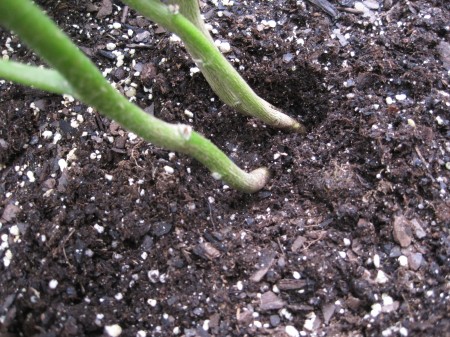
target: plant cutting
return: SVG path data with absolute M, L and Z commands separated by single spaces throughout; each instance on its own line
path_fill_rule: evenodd
M 0 61 L 0 77 L 9 80 L 59 94 L 70 94 L 86 104 L 93 107 L 106 116 L 115 120 L 124 127 L 158 146 L 187 154 L 197 159 L 209 169 L 215 179 L 221 179 L 230 186 L 242 191 L 251 193 L 261 189 L 266 183 L 270 175 L 266 168 L 260 168 L 248 173 L 242 170 L 211 142 L 193 130 L 191 126 L 180 124 L 176 125 L 164 122 L 148 114 L 130 102 L 108 83 L 97 68 L 41 10 L 29 0 L 1 0 L 0 5 L 0 23 L 17 34 L 25 43 L 45 60 L 54 70 L 41 68 L 4 60 Z M 194 48 L 194 59 L 200 60 L 204 68 L 213 69 L 213 74 L 218 74 L 215 69 L 222 61 L 216 62 L 222 55 L 217 51 L 208 54 L 209 47 L 214 46 L 205 34 L 179 12 L 179 8 L 174 5 L 165 5 L 157 1 L 149 0 L 148 4 L 152 5 L 153 13 L 159 19 L 158 23 L 168 28 L 177 28 L 180 36 L 194 45 L 207 47 Z M 138 7 L 143 3 L 126 0 L 126 2 L 136 6 L 138 10 L 148 11 L 149 6 Z M 236 100 L 238 107 L 241 103 L 240 98 Z M 277 121 L 278 126 L 285 127 Z M 297 126 L 292 129 L 301 130 Z
M 179 36 L 184 43 L 187 50 L 206 79 L 211 87 L 221 100 L 241 113 L 258 118 L 267 124 L 274 127 L 301 133 L 305 133 L 304 126 L 292 118 L 285 114 L 257 95 L 218 49 L 208 31 L 201 16 L 197 0 L 170 0 L 170 5 L 165 5 L 158 0 L 122 0 L 127 4 L 148 18 Z

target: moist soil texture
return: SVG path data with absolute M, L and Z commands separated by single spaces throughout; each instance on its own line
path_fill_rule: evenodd
M 265 189 L 252 195 L 240 193 L 213 179 L 205 168 L 189 157 L 153 146 L 74 99 L 0 81 L 0 336 L 6 336 L 291 336 L 449 336 L 450 203 L 449 198 L 450 143 L 450 3 L 445 0 L 365 0 L 361 2 L 329 0 L 332 7 L 319 7 L 320 1 L 203 1 L 200 6 L 214 38 L 257 93 L 306 125 L 307 136 L 277 131 L 220 103 L 177 38 L 116 0 L 46 1 L 38 2 L 120 91 L 149 113 L 169 122 L 189 124 L 214 142 L 239 165 L 249 170 L 266 165 L 273 174 Z M 0 31 L 2 57 L 37 65 L 45 64 L 8 31 Z

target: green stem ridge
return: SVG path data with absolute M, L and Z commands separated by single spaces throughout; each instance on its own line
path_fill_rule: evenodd
M 234 164 L 227 156 L 210 141 L 192 130 L 191 126 L 181 124 L 177 125 L 164 122 L 148 114 L 130 102 L 108 83 L 97 68 L 41 10 L 29 0 L 0 0 L 0 23 L 15 32 L 29 47 L 35 51 L 65 79 L 77 94 L 76 96 L 85 103 L 93 107 L 131 131 L 156 145 L 172 150 L 187 154 L 195 158 L 205 165 L 212 173 L 215 178 L 219 178 L 232 187 L 245 192 L 251 193 L 259 190 L 265 185 L 269 177 L 269 172 L 265 167 L 247 173 Z M 25 82 L 25 74 L 21 79 L 18 73 L 16 80 L 21 83 Z M 36 88 L 40 84 L 35 82 Z
M 212 42 L 200 16 L 199 10 L 193 11 L 196 0 L 172 0 L 172 5 L 167 6 L 158 0 L 122 0 L 128 5 L 158 24 L 178 35 L 185 44 L 186 48 L 210 85 L 223 102 L 244 114 L 258 118 L 267 124 L 282 129 L 291 130 L 301 133 L 307 132 L 304 126 L 292 118 L 285 114 L 257 95 Z

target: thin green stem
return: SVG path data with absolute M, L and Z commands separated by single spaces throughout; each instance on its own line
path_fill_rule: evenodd
M 176 5 L 166 5 L 157 0 L 122 0 L 145 16 L 179 36 L 185 44 L 186 48 L 212 88 L 222 101 L 244 114 L 258 118 L 267 124 L 281 129 L 292 130 L 302 133 L 306 131 L 303 125 L 285 114 L 257 95 L 222 54 L 216 46 L 187 18 L 180 14 L 180 7 Z M 173 2 L 181 3 L 181 0 L 173 0 Z
M 12 61 L 0 60 L 0 78 L 36 88 L 46 91 L 58 94 L 66 94 L 77 97 L 74 89 L 70 85 L 66 79 L 60 75 L 57 71 L 34 66 L 27 65 Z
M 261 168 L 249 173 L 244 172 L 232 162 L 229 158 L 207 139 L 195 132 L 187 125 L 175 125 L 164 122 L 146 113 L 135 105 L 131 103 L 109 84 L 96 67 L 46 15 L 35 5 L 29 0 L 0 0 L 0 23 L 15 32 L 25 43 L 42 57 L 64 77 L 83 102 L 95 108 L 108 117 L 113 119 L 136 134 L 153 143 L 171 150 L 183 152 L 194 157 L 210 169 L 214 177 L 221 179 L 231 186 L 242 191 L 251 193 L 261 189 L 268 180 L 269 174 L 267 169 Z

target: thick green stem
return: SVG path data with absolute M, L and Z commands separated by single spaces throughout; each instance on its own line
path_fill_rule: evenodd
M 262 188 L 268 180 L 269 173 L 267 169 L 263 168 L 247 173 L 238 168 L 229 158 L 207 139 L 195 132 L 187 125 L 175 125 L 164 122 L 146 113 L 130 102 L 111 86 L 94 65 L 48 17 L 35 5 L 29 0 L 0 0 L 0 23 L 13 31 L 62 75 L 76 92 L 78 97 L 85 103 L 93 107 L 143 138 L 157 145 L 193 156 L 211 170 L 215 178 L 221 179 L 234 188 L 247 192 L 254 192 Z
M 122 0 L 145 16 L 179 36 L 184 43 L 188 51 L 212 88 L 222 101 L 244 114 L 258 118 L 267 124 L 281 129 L 292 130 L 302 133 L 306 131 L 303 125 L 285 114 L 257 95 L 222 54 L 216 46 L 187 18 L 180 13 L 180 4 L 165 5 L 158 0 Z M 189 16 L 198 15 L 192 11 L 193 2 L 189 6 Z M 171 0 L 179 4 L 183 2 L 182 0 Z M 194 21 L 202 20 L 199 16 Z M 185 0 L 191 2 L 195 0 Z
M 36 88 L 46 91 L 58 94 L 66 94 L 77 97 L 74 89 L 70 85 L 66 79 L 60 75 L 57 71 L 34 66 L 27 65 L 12 61 L 0 60 L 0 78 Z

